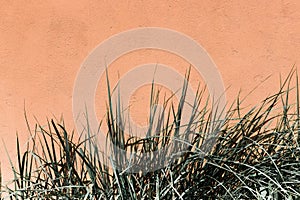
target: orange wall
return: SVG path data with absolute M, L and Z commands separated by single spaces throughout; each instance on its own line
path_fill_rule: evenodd
M 35 122 L 33 116 L 37 117 L 42 124 L 46 121 L 46 117 L 59 116 L 63 113 L 69 129 L 73 129 L 72 116 L 72 91 L 76 75 L 84 59 L 100 42 L 117 33 L 139 27 L 162 27 L 172 29 L 183 33 L 193 38 L 206 49 L 218 67 L 226 87 L 231 86 L 227 93 L 228 100 L 233 100 L 241 87 L 244 95 L 252 89 L 269 75 L 274 75 L 254 92 L 248 99 L 248 103 L 256 103 L 260 99 L 276 90 L 279 84 L 278 79 L 279 72 L 286 75 L 295 63 L 299 67 L 300 49 L 300 1 L 296 0 L 278 1 L 255 0 L 251 1 L 230 1 L 226 0 L 202 1 L 197 0 L 183 1 L 162 1 L 154 0 L 142 1 L 102 1 L 98 0 L 80 1 L 50 1 L 46 0 L 24 1 L 1 1 L 0 6 L 0 124 L 0 136 L 6 144 L 8 151 L 12 156 L 15 151 L 15 134 L 17 130 L 24 143 L 27 135 L 23 111 L 24 101 L 30 123 L 33 128 Z M 162 52 L 142 51 L 124 57 L 114 63 L 112 75 L 117 76 L 115 72 L 119 70 L 122 74 L 135 65 L 150 61 L 157 62 L 163 61 L 184 73 L 185 68 L 179 68 L 187 65 L 168 55 L 161 56 Z M 0 147 L 2 170 L 7 178 L 8 163 L 4 148 Z M 137 91 L 136 96 L 142 96 Z M 142 112 L 136 114 L 142 117 Z M 102 98 L 101 91 L 98 96 Z

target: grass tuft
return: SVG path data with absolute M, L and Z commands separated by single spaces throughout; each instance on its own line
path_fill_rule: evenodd
M 14 174 L 13 186 L 6 186 L 2 188 L 0 194 L 6 192 L 9 199 L 154 199 L 293 199 L 300 199 L 300 144 L 299 97 L 298 76 L 293 70 L 285 80 L 281 81 L 279 91 L 263 100 L 259 105 L 248 110 L 243 109 L 239 95 L 226 113 L 226 118 L 220 123 L 216 123 L 218 117 L 214 115 L 213 110 L 204 94 L 204 90 L 198 90 L 193 104 L 186 105 L 186 92 L 188 81 L 184 82 L 179 102 L 176 106 L 169 98 L 165 98 L 162 112 L 158 114 L 156 109 L 151 109 L 146 137 L 140 138 L 133 135 L 127 137 L 124 131 L 125 118 L 122 113 L 122 109 L 120 95 L 115 107 L 111 100 L 110 88 L 108 88 L 109 96 L 106 123 L 108 130 L 107 136 L 110 141 L 121 149 L 136 155 L 132 163 L 136 164 L 133 171 L 130 165 L 118 166 L 116 161 L 126 164 L 127 157 L 123 162 L 124 157 L 116 152 L 108 159 L 99 151 L 93 136 L 87 125 L 88 134 L 84 134 L 76 140 L 74 136 L 75 132 L 68 132 L 64 124 L 54 120 L 48 121 L 48 128 L 37 124 L 26 149 L 22 151 L 17 136 L 17 165 L 12 167 Z M 165 161 L 159 157 L 165 154 L 155 153 L 163 149 L 170 150 L 182 150 L 179 155 L 168 154 L 173 161 L 154 171 L 143 171 L 145 167 L 144 162 L 149 163 L 159 160 Z M 192 111 L 187 124 L 182 124 L 182 114 L 185 106 L 191 106 Z M 155 90 L 153 81 L 151 92 L 150 105 L 155 105 L 159 98 L 159 91 Z M 146 160 L 140 155 L 150 153 Z M 292 80 L 296 80 L 296 87 L 291 86 Z M 158 115 L 157 123 L 153 118 Z M 211 135 L 213 129 L 217 134 Z M 184 130 L 182 135 L 180 130 Z M 111 170 L 108 165 L 112 166 Z

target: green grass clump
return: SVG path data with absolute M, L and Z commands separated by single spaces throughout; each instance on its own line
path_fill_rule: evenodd
M 192 106 L 193 110 L 188 124 L 180 124 L 186 94 L 187 82 L 183 85 L 181 98 L 177 106 L 170 102 L 170 110 L 164 110 L 159 117 L 158 124 L 153 123 L 153 111 L 149 118 L 149 129 L 145 138 L 130 137 L 126 138 L 122 127 L 126 121 L 124 120 L 120 103 L 114 107 L 109 97 L 106 123 L 108 130 L 107 136 L 114 144 L 128 152 L 142 153 L 156 151 L 173 143 L 174 136 L 185 142 L 184 135 L 178 135 L 179 129 L 184 127 L 187 132 L 192 133 L 191 139 L 185 150 L 170 163 L 162 168 L 151 172 L 144 172 L 130 173 L 130 168 L 120 170 L 111 159 L 105 159 L 98 149 L 92 133 L 88 133 L 89 137 L 76 139 L 74 132 L 69 133 L 63 124 L 52 120 L 48 122 L 47 129 L 37 124 L 25 151 L 21 152 L 19 140 L 17 138 L 17 165 L 12 167 L 15 177 L 11 185 L 3 187 L 2 191 L 11 199 L 179 199 L 300 199 L 300 137 L 299 132 L 300 128 L 299 111 L 300 107 L 298 81 L 298 75 L 290 73 L 286 80 L 282 83 L 278 92 L 262 101 L 260 105 L 247 111 L 243 109 L 241 104 L 242 100 L 239 96 L 226 113 L 226 119 L 220 123 L 216 123 L 221 127 L 214 127 L 218 118 L 214 116 L 208 100 L 204 100 L 204 92 L 199 90 Z M 152 86 L 151 97 L 151 105 L 157 104 L 159 95 Z M 218 131 L 211 140 L 205 140 L 213 130 Z M 292 80 L 296 80 L 296 87 L 291 87 Z M 296 101 L 291 101 L 292 96 L 296 97 Z M 214 142 L 212 148 L 208 141 Z M 122 159 L 115 155 L 113 159 Z M 110 170 L 107 164 L 114 166 Z M 294 96 L 291 91 L 296 91 Z M 166 104 L 171 101 L 165 100 Z M 153 161 L 158 158 L 154 156 Z

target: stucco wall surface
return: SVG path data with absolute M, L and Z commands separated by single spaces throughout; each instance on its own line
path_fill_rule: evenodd
M 159 27 L 171 29 L 188 35 L 204 47 L 216 64 L 223 79 L 225 87 L 230 87 L 227 92 L 227 97 L 230 102 L 235 98 L 240 87 L 244 95 L 270 75 L 273 75 L 252 93 L 246 101 L 246 105 L 256 103 L 262 98 L 275 91 L 279 85 L 279 73 L 286 75 L 294 64 L 299 67 L 300 49 L 300 0 L 279 0 L 269 1 L 263 0 L 241 1 L 226 0 L 202 1 L 196 0 L 182 1 L 172 0 L 160 1 L 156 0 L 114 1 L 104 0 L 70 1 L 61 0 L 57 1 L 42 0 L 12 1 L 2 1 L 0 3 L 0 137 L 5 142 L 8 152 L 14 157 L 16 146 L 15 136 L 17 132 L 24 144 L 28 136 L 24 115 L 24 106 L 28 116 L 29 122 L 33 129 L 35 122 L 34 116 L 43 124 L 49 118 L 63 114 L 67 126 L 71 131 L 74 127 L 72 112 L 72 92 L 75 79 L 82 62 L 99 43 L 111 36 L 120 32 L 140 27 Z M 160 51 L 143 50 L 138 52 L 134 52 L 119 59 L 110 66 L 113 80 L 117 79 L 119 73 L 123 74 L 134 66 L 149 62 L 162 62 L 177 69 L 183 75 L 189 63 L 177 57 Z M 5 180 L 11 173 L 8 166 L 8 161 L 2 141 L 0 147 L 2 172 Z M 135 93 L 137 108 L 143 107 L 143 88 Z M 105 92 L 99 90 L 98 94 L 99 108 L 103 102 Z M 137 118 L 142 118 L 144 109 L 136 109 Z M 195 84 L 199 78 L 193 76 L 191 81 Z M 103 77 L 99 83 L 105 82 Z

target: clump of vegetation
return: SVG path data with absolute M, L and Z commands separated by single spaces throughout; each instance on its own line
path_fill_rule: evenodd
M 117 167 L 109 160 L 103 161 L 103 155 L 95 148 L 96 144 L 93 139 L 93 133 L 89 133 L 90 137 L 76 139 L 74 132 L 69 133 L 63 124 L 53 120 L 49 121 L 47 129 L 36 124 L 35 132 L 31 133 L 32 138 L 25 151 L 21 151 L 20 142 L 17 138 L 17 165 L 12 167 L 15 177 L 11 186 L 4 186 L 1 191 L 7 193 L 6 197 L 12 199 L 300 199 L 300 193 L 300 118 L 300 107 L 298 81 L 298 75 L 291 72 L 281 85 L 278 92 L 262 101 L 260 105 L 247 111 L 242 109 L 241 100 L 239 96 L 227 112 L 225 120 L 219 123 L 218 132 L 211 148 L 206 148 L 205 138 L 210 134 L 216 119 L 206 98 L 203 108 L 199 105 L 204 101 L 203 92 L 198 90 L 189 123 L 184 125 L 180 121 L 186 94 L 187 82 L 183 85 L 181 98 L 176 107 L 172 102 L 169 110 L 164 110 L 159 119 L 165 123 L 151 124 L 152 115 L 149 119 L 149 132 L 145 138 L 126 138 L 122 126 L 125 122 L 122 117 L 122 109 L 118 103 L 115 109 L 109 99 L 106 123 L 108 130 L 108 138 L 120 148 L 129 152 L 151 152 L 170 145 L 174 137 L 182 138 L 178 135 L 178 129 L 185 126 L 186 130 L 193 134 L 186 150 L 166 166 L 160 169 L 144 173 L 130 173 Z M 153 89 L 151 93 L 151 104 L 156 104 L 159 95 Z M 295 91 L 296 101 L 291 101 L 292 91 Z M 291 87 L 292 80 L 296 80 L 296 87 Z M 108 163 L 112 165 L 112 170 L 108 168 Z

